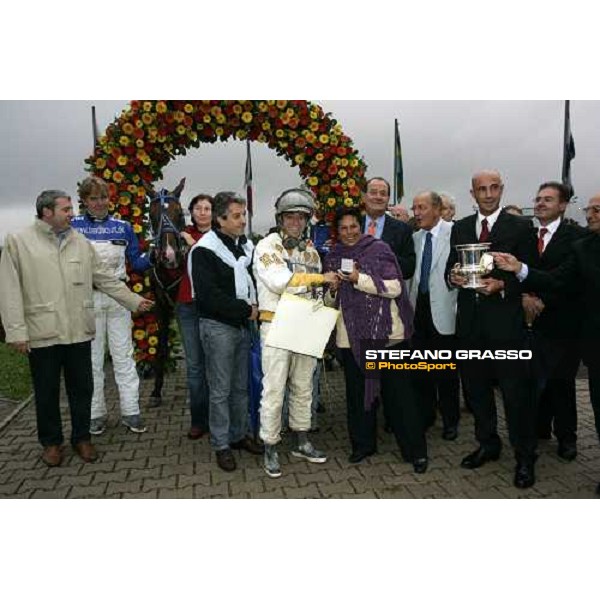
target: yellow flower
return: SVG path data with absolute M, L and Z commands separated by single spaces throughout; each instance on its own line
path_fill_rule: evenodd
M 136 329 L 134 332 L 133 337 L 138 341 L 143 339 L 147 336 L 146 335 L 145 331 L 141 329 Z M 141 286 L 140 284 L 136 284 L 133 288 L 135 292 L 136 286 Z
M 187 137 L 193 141 L 197 141 L 198 137 L 197 133 L 194 131 L 190 131 L 187 131 Z
M 136 217 L 140 215 L 141 215 L 141 209 L 138 207 L 140 206 L 134 206 L 132 209 L 132 216 Z
M 224 133 L 224 129 L 222 127 L 219 127 L 215 128 L 215 134 L 218 136 L 222 136 Z
M 129 137 L 125 136 L 121 136 L 119 139 L 119 144 L 122 146 L 128 146 L 130 142 L 130 141 Z
M 263 121 L 262 126 L 263 131 L 267 131 L 270 130 L 271 126 L 272 125 L 268 122 L 264 122 Z
M 108 209 L 110 213 L 114 212 L 115 208 L 115 204 L 113 202 L 109 202 Z
M 236 138 L 241 140 L 246 139 L 247 136 L 247 132 L 244 130 L 238 130 L 235 132 L 235 136 Z
M 142 163 L 146 166 L 150 165 L 151 163 L 151 159 L 147 156 L 142 159 Z
M 140 139 L 137 139 L 135 143 L 136 147 L 141 148 L 145 147 L 144 146 L 144 140 Z
M 295 163 L 299 165 L 304 163 L 305 157 L 305 155 L 303 154 L 299 154 L 294 157 L 294 159 Z
M 325 134 L 321 134 L 319 137 L 319 141 L 323 144 L 327 144 L 329 141 L 329 136 Z
M 327 204 L 329 207 L 333 207 L 336 205 L 336 201 L 335 198 L 331 197 L 327 199 Z
M 310 130 L 314 132 L 319 130 L 319 123 L 313 122 L 312 122 L 309 127 L 310 127 Z
M 120 155 L 117 159 L 117 164 L 120 166 L 124 166 L 128 163 L 128 159 L 127 156 L 123 155 Z
M 156 105 L 156 112 L 161 113 L 166 113 L 167 111 L 167 106 L 165 102 L 163 101 L 159 101 Z
M 178 125 L 176 128 L 176 130 L 177 134 L 182 135 L 184 135 L 186 131 L 186 127 L 183 125 Z
M 128 135 L 130 135 L 133 133 L 134 129 L 133 125 L 130 123 L 124 123 L 123 128 L 122 128 L 124 133 Z
M 194 109 L 193 105 L 192 105 L 188 103 L 184 105 L 184 111 L 188 114 L 189 114 L 193 113 Z
M 95 162 L 95 166 L 98 170 L 102 169 L 106 167 L 106 163 L 105 159 L 100 157 L 101 158 L 97 158 Z
M 105 180 L 110 180 L 112 177 L 112 171 L 108 168 L 104 170 L 102 176 Z
M 338 176 L 342 179 L 345 179 L 347 175 L 347 173 L 344 169 L 340 169 L 338 172 Z
M 268 140 L 267 139 L 266 136 L 262 133 L 261 132 L 257 138 L 257 141 L 264 143 Z
M 213 116 L 217 117 L 218 115 L 222 114 L 222 111 L 220 106 L 213 106 L 210 111 Z
M 312 120 L 316 120 L 318 117 L 318 113 L 315 111 L 311 111 L 310 113 L 310 117 Z
M 123 181 L 124 177 L 124 175 L 119 171 L 115 171 L 113 174 L 113 179 L 116 183 L 120 183 Z
M 314 176 L 310 176 L 308 180 L 308 184 L 312 187 L 318 185 L 318 178 Z
M 354 168 L 358 166 L 358 159 L 355 158 L 350 161 L 350 166 Z
M 180 123 L 184 121 L 185 115 L 182 111 L 175 111 L 173 117 L 174 115 L 174 121 Z
M 317 167 L 318 166 L 318 162 L 315 160 L 311 160 L 309 163 L 310 168 L 313 169 Z
M 140 283 L 136 283 L 132 288 L 135 293 L 139 293 L 142 292 L 143 288 L 142 284 Z
M 149 347 L 148 350 L 148 354 L 152 355 L 156 354 L 157 350 L 156 347 Z
M 145 276 L 144 279 L 144 285 L 147 287 L 151 286 L 150 285 L 150 280 L 149 276 Z
M 308 132 L 305 136 L 306 139 L 309 144 L 313 144 L 317 139 L 313 132 Z
M 233 107 L 233 111 L 236 115 L 240 115 L 241 114 L 243 110 L 241 106 L 239 104 L 235 104 Z
M 341 159 L 340 163 L 343 167 L 347 167 L 349 163 L 349 162 L 347 158 L 342 158 L 342 161 Z
M 260 102 L 258 105 L 258 107 L 259 111 L 264 112 L 266 112 L 268 109 L 268 104 L 264 102 Z
M 223 124 L 225 123 L 227 119 L 225 115 L 223 113 L 219 113 L 216 117 L 216 120 L 218 124 Z
M 203 118 L 203 122 L 206 123 L 210 123 L 211 121 L 211 116 L 207 114 L 205 114 Z
M 351 178 L 350 177 L 347 181 L 347 184 L 349 187 L 353 187 L 357 184 L 356 183 L 355 179 Z
M 148 338 L 148 342 L 150 346 L 157 346 L 158 342 L 158 340 L 157 336 L 151 336 Z
M 285 132 L 281 129 L 277 129 L 275 133 L 276 137 L 281 139 L 282 138 L 285 136 Z
M 130 199 L 126 196 L 120 196 L 118 201 L 120 205 L 126 206 L 127 205 L 130 203 Z
M 152 109 L 152 102 L 148 101 L 145 101 L 143 104 L 143 111 L 148 112 L 150 112 Z
M 133 230 L 135 234 L 140 234 L 142 231 L 142 226 L 139 224 L 137 223 L 133 225 Z
M 276 100 L 276 105 L 279 109 L 283 109 L 287 105 L 287 101 L 285 100 L 278 100 L 277 102 Z
M 129 184 L 127 188 L 128 192 L 129 192 L 134 195 L 138 193 L 137 185 Z
M 241 118 L 242 118 L 243 121 L 248 124 L 252 122 L 253 118 L 253 114 L 247 111 L 243 113 Z
M 321 153 L 317 153 L 315 157 L 316 161 L 320 162 L 321 161 L 324 159 L 324 155 Z
M 349 207 L 350 207 L 354 206 L 354 202 L 351 198 L 347 198 L 344 200 L 344 204 Z

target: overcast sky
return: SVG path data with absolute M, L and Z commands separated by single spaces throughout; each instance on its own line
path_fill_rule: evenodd
M 559 178 L 562 170 L 563 101 L 354 101 L 317 101 L 339 121 L 368 165 L 368 174 L 392 178 L 394 117 L 400 120 L 406 194 L 403 203 L 410 205 L 415 194 L 424 189 L 448 191 L 457 197 L 460 217 L 470 213 L 472 205 L 469 194 L 471 173 L 482 168 L 497 168 L 502 172 L 505 182 L 504 202 L 528 207 L 540 181 Z M 64 189 L 75 197 L 77 182 L 85 176 L 83 161 L 92 150 L 91 106 L 96 105 L 99 128 L 103 130 L 127 105 L 127 101 L 0 101 L 0 244 L 6 233 L 27 225 L 33 219 L 35 198 L 42 189 Z M 164 186 L 172 188 L 184 175 L 187 179 L 184 201 L 201 192 L 215 193 L 225 189 L 242 190 L 245 160 L 245 145 L 231 140 L 227 143 L 206 144 L 169 164 L 165 170 Z M 591 195 L 600 191 L 600 182 L 595 174 L 600 154 L 600 101 L 571 101 L 571 116 L 577 156 L 572 164 L 574 186 L 581 205 Z M 297 170 L 263 144 L 254 143 L 252 147 L 256 205 L 254 230 L 264 232 L 273 222 L 273 202 L 279 191 L 301 183 Z

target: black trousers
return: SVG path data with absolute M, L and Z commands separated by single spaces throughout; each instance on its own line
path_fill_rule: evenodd
M 60 445 L 64 442 L 60 410 L 60 378 L 63 371 L 71 418 L 71 444 L 90 440 L 91 403 L 93 391 L 93 383 L 91 353 L 91 341 L 80 343 L 32 349 L 29 354 L 29 360 L 33 383 L 36 411 L 38 436 L 41 446 Z
M 427 458 L 427 445 L 423 426 L 418 407 L 411 375 L 387 372 L 382 372 L 382 399 L 387 417 L 404 459 L 410 462 L 418 458 Z M 341 354 L 346 386 L 347 422 L 352 451 L 363 452 L 372 452 L 377 450 L 377 403 L 373 405 L 369 411 L 365 410 L 364 399 L 365 378 L 350 349 L 341 349 Z M 406 342 L 390 348 L 407 348 Z
M 444 428 L 458 426 L 460 412 L 459 393 L 459 378 L 458 371 L 444 371 L 446 372 L 418 373 L 416 380 L 420 411 L 426 428 L 432 425 L 436 417 L 437 408 L 439 408 Z M 412 344 L 415 349 L 455 349 L 455 335 L 443 335 L 438 332 L 433 322 L 429 294 L 419 293 L 417 298 L 414 323 L 415 331 Z
M 561 442 L 568 443 L 575 443 L 577 439 L 577 414 L 575 378 L 580 362 L 579 340 L 551 340 L 540 338 L 540 345 L 543 363 L 543 376 L 540 382 L 540 396 L 538 404 L 538 415 L 537 428 L 539 437 L 548 437 L 553 429 L 556 438 Z
M 588 367 L 588 379 L 589 383 L 590 399 L 594 415 L 595 426 L 599 441 L 600 441 L 600 366 L 596 365 Z
M 489 452 L 499 452 L 502 444 L 497 432 L 497 415 L 494 394 L 494 382 L 498 383 L 502 394 L 510 442 L 514 449 L 517 461 L 530 463 L 535 460 L 537 444 L 537 395 L 535 379 L 528 377 L 524 371 L 517 373 L 518 367 L 508 367 L 504 364 L 499 368 L 485 360 L 486 364 L 464 364 L 465 374 L 469 381 L 470 402 L 475 422 L 475 436 L 480 445 Z

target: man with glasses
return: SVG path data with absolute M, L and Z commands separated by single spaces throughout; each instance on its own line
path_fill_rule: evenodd
M 121 418 L 122 425 L 135 433 L 142 433 L 147 430 L 141 418 L 139 402 L 139 378 L 133 356 L 131 313 L 100 290 L 94 290 L 94 307 L 96 322 L 96 335 L 92 343 L 92 356 L 94 383 L 91 414 L 90 434 L 101 435 L 107 428 L 107 410 L 104 392 L 105 347 L 107 340 L 112 360 L 114 374 L 119 393 Z M 72 219 L 72 226 L 91 242 L 101 263 L 121 281 L 127 281 L 126 261 L 134 271 L 143 272 L 150 267 L 148 256 L 140 252 L 137 238 L 130 223 L 108 216 L 109 192 L 107 182 L 97 177 L 88 177 L 78 185 L 79 196 L 85 208 L 85 213 Z

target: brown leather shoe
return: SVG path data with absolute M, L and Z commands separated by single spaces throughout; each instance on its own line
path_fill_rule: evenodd
M 252 454 L 257 455 L 263 455 L 265 450 L 263 444 L 259 441 L 255 441 L 251 436 L 247 436 L 236 442 L 230 444 L 230 448 L 238 450 L 244 450 Z
M 74 447 L 75 452 L 79 455 L 82 460 L 87 463 L 95 462 L 98 458 L 98 454 L 94 446 L 88 441 L 87 441 L 77 443 Z
M 197 440 L 204 436 L 206 432 L 201 428 L 200 427 L 192 426 L 189 431 L 187 435 L 187 438 L 191 440 Z
M 61 446 L 57 445 L 52 445 L 44 447 L 44 449 L 41 458 L 46 465 L 50 467 L 56 467 L 61 465 L 63 459 L 63 455 Z

